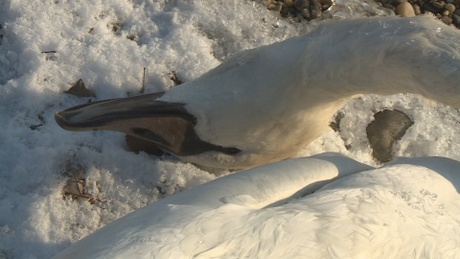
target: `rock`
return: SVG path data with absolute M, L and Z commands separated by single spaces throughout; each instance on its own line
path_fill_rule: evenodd
M 454 25 L 459 26 L 460 26 L 460 15 L 455 14 L 451 16 L 453 17 L 452 18 Z
M 301 11 L 304 9 L 308 2 L 305 0 L 295 0 L 293 4 L 296 10 Z
M 64 93 L 80 97 L 95 97 L 94 92 L 86 88 L 82 79 L 79 79 L 69 90 L 65 91 L 64 92 Z
M 411 4 L 407 2 L 402 2 L 404 3 L 401 3 L 396 7 L 395 12 L 396 14 L 401 16 L 402 17 L 411 17 L 415 16 L 415 12 L 414 9 Z
M 452 24 L 453 23 L 453 19 L 451 17 L 447 16 L 444 16 L 440 18 L 441 21 L 448 25 Z
M 433 7 L 440 9 L 444 9 L 445 3 L 442 2 L 432 1 L 431 4 Z
M 319 1 L 320 0 L 312 0 L 310 3 L 310 10 L 311 18 L 313 19 L 321 16 L 322 10 L 321 12 L 322 7 Z
M 446 4 L 444 8 L 452 14 L 454 13 L 456 9 L 455 5 L 448 3 L 450 4 Z
M 311 14 L 309 10 L 310 9 L 304 8 L 301 13 L 303 14 L 301 15 L 305 18 L 303 19 L 310 20 L 311 20 Z
M 440 13 L 443 11 L 443 7 L 440 8 L 436 7 L 438 5 L 433 5 L 427 2 L 425 2 L 422 7 L 423 7 L 424 10 L 435 14 Z
M 286 7 L 293 7 L 294 5 L 294 0 L 284 0 L 283 2 Z
M 374 121 L 371 122 L 366 129 L 366 133 L 371 147 L 373 150 L 373 155 L 375 159 L 381 162 L 387 162 L 391 160 L 393 156 L 393 144 L 397 141 L 401 139 L 409 127 L 413 125 L 413 121 L 405 114 L 398 110 L 384 110 L 374 114 Z
M 339 111 L 335 116 L 333 120 L 330 122 L 329 126 L 336 132 L 340 132 L 340 123 L 343 118 L 344 118 L 345 114 L 341 111 Z
M 421 10 L 420 6 L 415 4 L 416 5 L 413 5 L 414 10 L 415 14 L 416 15 L 420 15 L 421 14 Z

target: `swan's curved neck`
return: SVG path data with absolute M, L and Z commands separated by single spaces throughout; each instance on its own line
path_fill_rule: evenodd
M 320 86 L 336 99 L 350 97 L 357 94 L 378 94 L 387 95 L 399 93 L 411 93 L 420 94 L 427 98 L 460 108 L 460 32 L 454 28 L 448 27 L 439 23 L 428 17 L 419 17 L 412 19 L 397 18 L 383 21 L 376 19 L 371 19 L 366 23 L 356 23 L 354 20 L 336 23 L 330 27 L 321 27 L 302 39 L 307 42 L 307 47 L 301 58 L 306 62 L 301 62 L 306 85 L 315 85 Z

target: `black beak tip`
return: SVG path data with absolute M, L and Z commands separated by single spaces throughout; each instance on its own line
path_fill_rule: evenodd
M 65 118 L 62 111 L 58 111 L 60 112 L 56 112 L 54 117 L 57 124 L 62 128 L 66 130 L 73 131 L 79 130 L 67 120 Z
M 54 117 L 57 124 L 62 128 L 66 129 L 66 124 L 65 120 L 62 116 L 62 112 L 58 111 L 60 112 L 56 112 Z

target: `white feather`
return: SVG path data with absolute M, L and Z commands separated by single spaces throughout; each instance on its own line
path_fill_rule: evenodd
M 294 159 L 259 167 L 224 177 L 152 204 L 112 223 L 67 249 L 55 258 L 289 258 L 455 258 L 460 252 L 459 196 L 460 184 L 460 162 L 442 158 L 425 158 L 401 160 L 378 169 L 374 169 L 344 157 L 330 154 L 315 157 Z

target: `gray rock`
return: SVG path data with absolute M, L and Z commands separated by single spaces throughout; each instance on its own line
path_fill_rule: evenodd
M 416 15 L 420 15 L 421 14 L 421 10 L 420 6 L 415 4 L 414 6 L 413 4 L 414 11 Z
M 459 26 L 460 26 L 460 15 L 454 14 L 453 13 L 452 18 L 454 25 Z
M 446 4 L 445 6 L 445 9 L 451 13 L 451 14 L 455 12 L 456 8 L 455 5 L 448 3 L 450 4 Z
M 389 162 L 393 157 L 393 147 L 394 143 L 402 138 L 409 127 L 413 125 L 414 122 L 405 114 L 401 111 L 397 110 L 384 110 L 374 114 L 374 121 L 371 122 L 366 129 L 366 132 L 370 145 L 373 150 L 373 155 L 375 159 L 381 162 Z
M 443 10 L 443 6 L 439 7 L 436 7 L 439 5 L 434 5 L 427 2 L 426 1 L 423 5 L 424 10 L 432 13 L 441 13 Z
M 453 23 L 453 19 L 451 17 L 447 16 L 442 16 L 440 19 L 441 21 L 448 25 L 449 25 Z
M 309 1 L 303 0 L 295 0 L 293 4 L 295 9 L 299 11 L 301 11 L 307 6 L 308 2 Z

